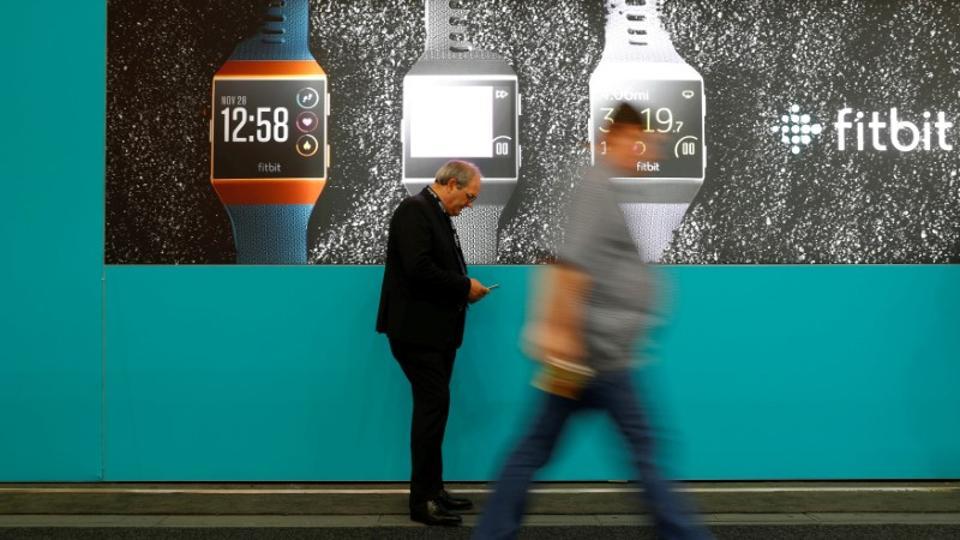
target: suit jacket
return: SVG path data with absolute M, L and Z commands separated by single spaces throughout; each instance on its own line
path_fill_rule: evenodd
M 377 331 L 400 341 L 442 349 L 459 347 L 462 341 L 470 280 L 465 274 L 466 269 L 462 253 L 455 240 L 452 223 L 433 195 L 425 188 L 419 194 L 403 199 L 390 220 L 386 259 L 376 326 Z

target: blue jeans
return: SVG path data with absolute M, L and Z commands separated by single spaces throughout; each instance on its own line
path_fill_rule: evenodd
M 530 430 L 509 457 L 498 479 L 494 492 L 486 503 L 483 514 L 471 537 L 475 540 L 502 539 L 515 538 L 521 523 L 525 508 L 527 491 L 535 473 L 546 464 L 568 419 L 577 411 L 590 408 L 601 409 L 609 415 L 629 444 L 636 470 L 644 487 L 644 498 L 660 538 L 673 539 L 710 539 L 712 535 L 702 526 L 684 498 L 672 489 L 670 483 L 661 474 L 652 457 L 652 438 L 647 418 L 636 397 L 629 370 L 611 372 L 601 372 L 584 390 L 580 400 L 572 400 L 545 393 L 543 403 Z

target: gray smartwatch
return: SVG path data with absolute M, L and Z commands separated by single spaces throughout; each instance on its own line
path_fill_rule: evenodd
M 472 207 L 453 219 L 468 264 L 490 264 L 496 262 L 498 224 L 501 212 L 514 192 L 521 160 L 518 139 L 518 122 L 520 107 L 517 76 L 505 59 L 493 52 L 474 49 L 466 34 L 466 18 L 469 12 L 466 1 L 425 0 L 426 43 L 425 52 L 405 76 L 403 82 L 403 117 L 401 129 L 403 141 L 403 183 L 409 193 L 414 194 L 433 182 L 436 171 L 448 160 L 459 159 L 475 163 L 483 175 L 483 191 Z
M 661 155 L 645 159 L 641 144 L 632 175 L 612 179 L 623 194 L 621 206 L 643 262 L 658 262 L 703 182 L 706 162 L 706 147 L 704 142 L 705 102 L 702 76 L 681 58 L 672 45 L 670 37 L 661 24 L 656 0 L 603 0 L 606 6 L 605 49 L 589 83 L 591 110 L 589 131 L 594 163 L 606 150 L 602 144 L 596 144 L 613 123 L 613 109 L 621 102 L 629 103 L 639 111 L 650 132 L 665 140 Z

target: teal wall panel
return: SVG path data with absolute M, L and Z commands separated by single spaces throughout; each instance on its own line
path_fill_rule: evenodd
M 637 378 L 659 421 L 663 457 L 678 476 L 693 479 L 931 478 L 960 477 L 960 432 L 955 429 L 960 395 L 953 390 L 960 379 L 960 335 L 953 329 L 960 316 L 960 267 L 666 267 L 658 270 L 669 296 L 666 324 L 655 331 Z M 108 267 L 106 277 L 106 480 L 401 480 L 407 475 L 410 402 L 408 385 L 373 326 L 381 267 Z M 528 385 L 534 366 L 520 354 L 518 343 L 531 267 L 481 267 L 474 270 L 481 279 L 504 285 L 470 310 L 468 334 L 457 361 L 453 384 L 453 406 L 445 450 L 448 479 L 480 480 L 492 477 L 505 451 L 520 432 L 537 393 Z M 570 427 L 556 461 L 543 474 L 548 479 L 622 479 L 630 477 L 622 447 L 607 420 L 589 414 Z
M 0 202 L 0 241 L 4 247 L 0 275 L 4 293 L 0 305 L 0 481 L 33 480 L 96 480 L 100 476 L 101 290 L 103 235 L 105 8 L 104 3 L 65 3 L 55 9 L 48 3 L 24 3 L 7 9 L 9 19 L 2 35 L 6 60 L 0 98 L 4 111 L 0 140 L 0 181 L 4 190 Z

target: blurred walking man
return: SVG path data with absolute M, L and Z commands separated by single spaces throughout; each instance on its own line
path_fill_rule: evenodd
M 535 313 L 524 334 L 529 353 L 544 364 L 536 385 L 546 393 L 529 431 L 509 457 L 472 538 L 478 540 L 515 538 L 524 513 L 527 490 L 534 474 L 546 464 L 569 417 L 580 410 L 592 408 L 606 411 L 628 442 L 636 469 L 644 486 L 644 497 L 661 539 L 708 539 L 711 534 L 699 524 L 684 500 L 671 487 L 654 462 L 651 445 L 652 437 L 646 415 L 635 396 L 630 370 L 634 343 L 651 314 L 653 286 L 632 240 L 610 178 L 630 175 L 621 171 L 633 171 L 637 160 L 634 149 L 641 140 L 647 148 L 644 158 L 649 160 L 657 149 L 657 141 L 645 132 L 640 115 L 630 106 L 622 103 L 613 114 L 614 121 L 605 139 L 606 153 L 575 191 L 570 210 L 570 221 L 557 264 L 547 267 Z

